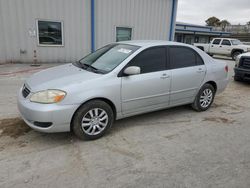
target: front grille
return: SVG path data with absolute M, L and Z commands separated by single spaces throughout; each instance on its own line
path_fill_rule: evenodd
M 250 58 L 243 57 L 242 59 L 241 57 L 240 67 L 250 69 Z
M 30 93 L 30 90 L 24 85 L 22 90 L 22 94 L 25 99 Z

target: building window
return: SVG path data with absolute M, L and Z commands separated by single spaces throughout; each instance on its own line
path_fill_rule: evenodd
M 46 21 L 38 20 L 37 22 L 38 44 L 42 46 L 62 46 L 63 44 L 63 24 L 62 22 L 54 21 Z
M 132 28 L 122 27 L 116 27 L 116 42 L 123 41 L 131 40 L 132 36 Z
M 197 36 L 195 36 L 195 43 L 198 43 L 199 41 L 199 37 Z

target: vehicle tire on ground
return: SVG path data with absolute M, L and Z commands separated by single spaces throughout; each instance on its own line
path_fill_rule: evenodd
M 236 75 L 234 77 L 234 81 L 242 81 L 242 78 Z
M 240 51 L 236 51 L 232 53 L 232 59 L 235 60 L 237 56 L 241 54 L 241 52 Z
M 81 106 L 76 112 L 73 118 L 72 123 L 72 127 L 73 131 L 77 137 L 83 140 L 92 140 L 97 139 L 101 137 L 109 130 L 112 125 L 114 121 L 114 113 L 110 105 L 105 102 L 101 100 L 94 100 L 86 103 Z
M 192 104 L 192 108 L 197 111 L 205 111 L 210 107 L 213 102 L 215 94 L 215 89 L 212 85 L 207 83 L 202 86 L 197 95 L 194 102 Z

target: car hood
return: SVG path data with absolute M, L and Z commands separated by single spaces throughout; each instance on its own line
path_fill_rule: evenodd
M 238 54 L 238 58 L 243 57 L 250 57 L 250 52 L 246 52 L 248 53 L 243 53 L 239 55 Z
M 101 75 L 84 70 L 75 66 L 71 64 L 66 64 L 64 65 L 58 66 L 44 70 L 34 74 L 29 78 L 26 81 L 26 83 L 31 90 L 32 92 L 44 90 L 49 89 L 62 89 L 66 87 L 67 85 L 80 83 L 89 80 L 100 77 Z

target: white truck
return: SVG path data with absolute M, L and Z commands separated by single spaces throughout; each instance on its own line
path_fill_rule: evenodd
M 212 56 L 215 55 L 223 55 L 231 57 L 234 61 L 238 55 L 242 53 L 249 52 L 250 52 L 250 45 L 244 45 L 240 40 L 231 38 L 214 38 L 209 44 L 201 43 L 194 43 L 194 45 L 207 53 Z

